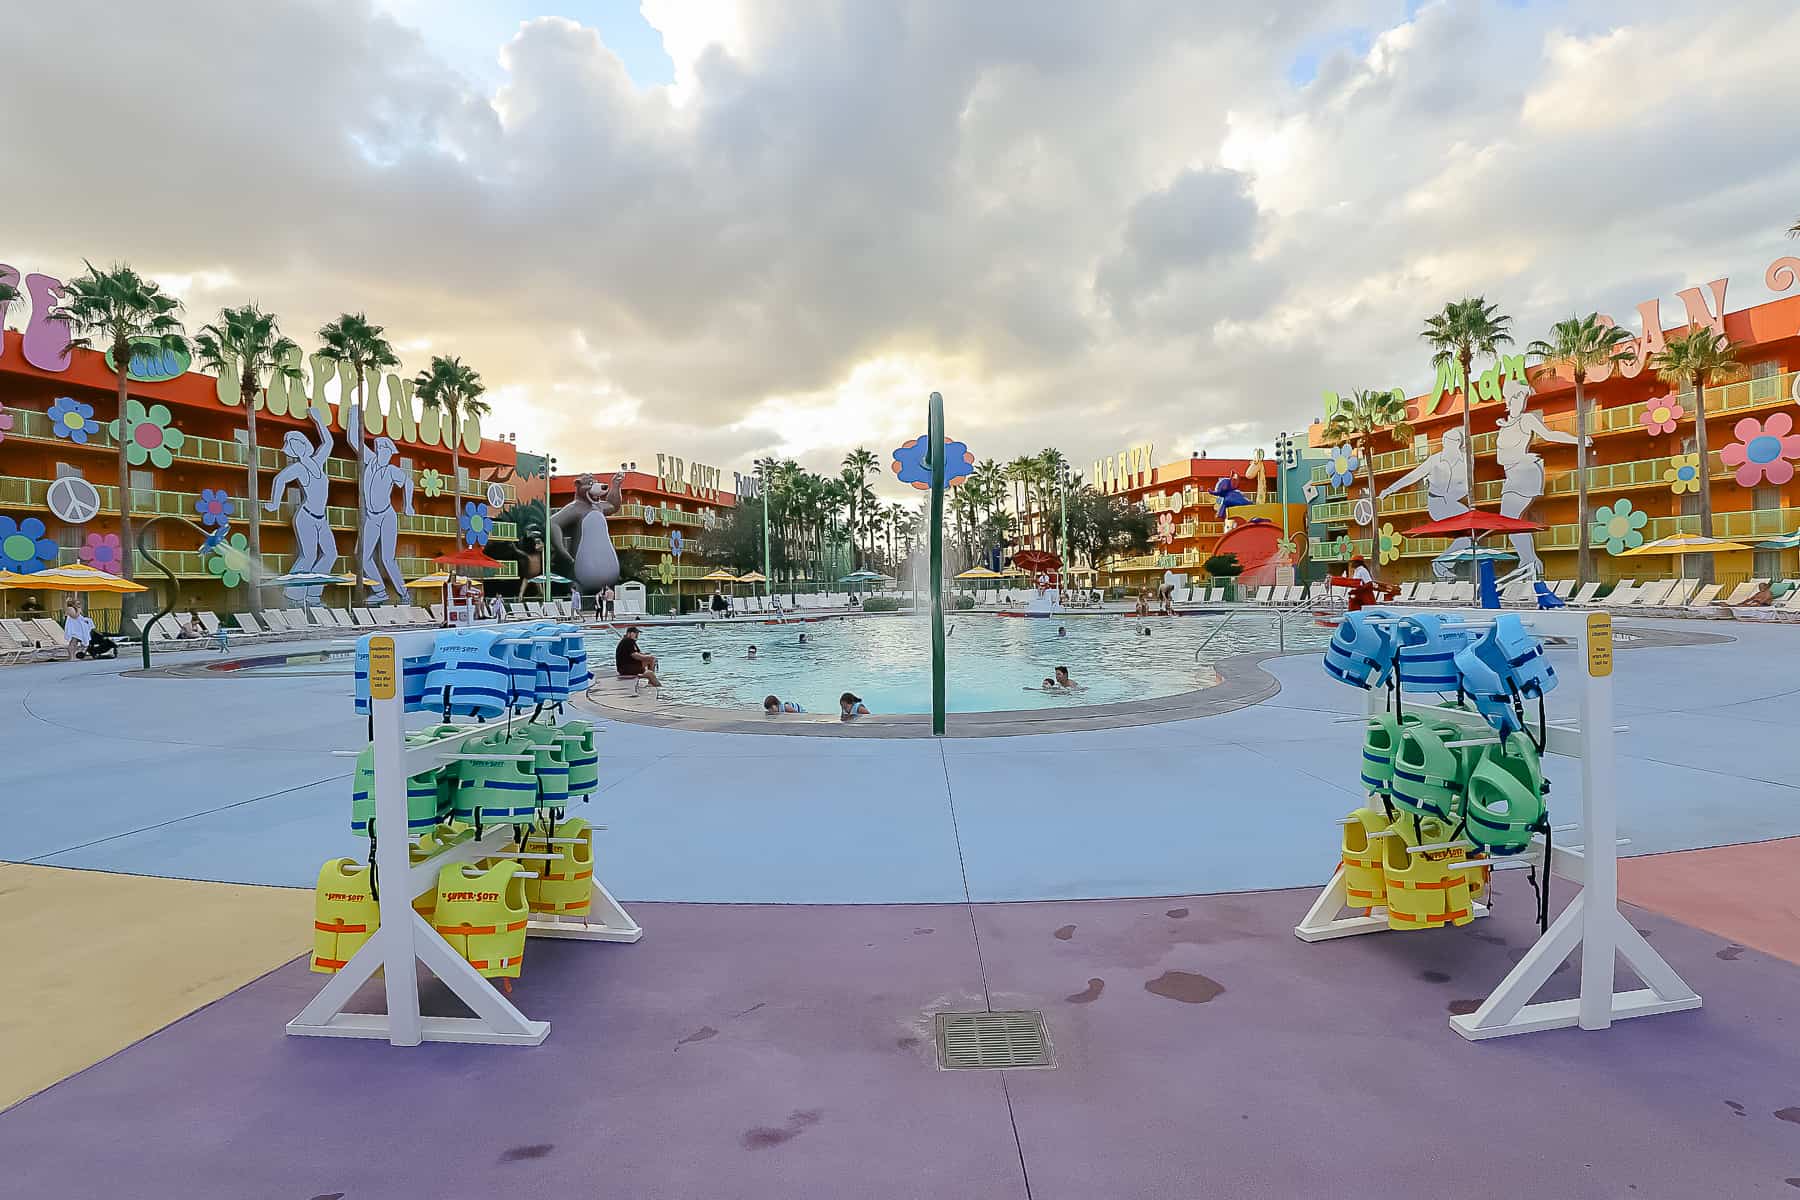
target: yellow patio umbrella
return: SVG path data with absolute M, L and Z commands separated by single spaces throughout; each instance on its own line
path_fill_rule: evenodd
M 719 568 L 700 578 L 700 581 L 727 582 L 741 582 L 740 577 L 734 575 L 724 568 Z
M 69 564 L 32 573 L 0 572 L 0 588 L 17 589 L 31 589 L 74 592 L 140 593 L 149 590 L 145 586 L 83 564 Z
M 1753 546 L 1735 541 L 1692 534 L 1680 533 L 1661 538 L 1619 553 L 1616 557 L 1703 554 L 1751 550 Z
M 973 579 L 988 580 L 1003 578 L 1003 574 L 981 566 L 975 566 L 953 577 L 959 580 Z
M 410 588 L 442 588 L 451 582 L 451 576 L 446 572 L 436 572 L 408 582 L 406 586 Z
M 1752 550 L 1752 546 L 1739 542 L 1695 534 L 1679 533 L 1652 541 L 1620 553 L 1615 557 L 1658 556 L 1675 556 L 1684 560 L 1686 556 Z M 1684 561 L 1678 568 L 1685 578 L 1685 566 Z
M 759 572 L 753 571 L 737 578 L 737 582 L 748 583 L 759 583 L 767 581 L 767 577 Z

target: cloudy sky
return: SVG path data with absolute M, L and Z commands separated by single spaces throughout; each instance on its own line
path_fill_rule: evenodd
M 1446 299 L 1481 292 L 1501 303 L 1528 338 L 1579 306 L 1634 323 L 1637 302 L 1729 273 L 1733 309 L 1767 298 L 1761 276 L 1800 211 L 1800 127 L 1791 101 L 1800 7 L 1789 0 L 1508 3 L 1478 0 L 1266 0 L 1262 3 L 824 0 L 592 0 L 554 8 L 521 0 L 164 0 L 157 19 L 117 27 L 115 5 L 68 0 L 2 16 L 0 261 L 57 275 L 93 260 L 127 260 L 177 288 L 197 321 L 250 298 L 276 310 L 309 350 L 318 324 L 348 309 L 386 325 L 411 371 L 435 353 L 457 353 L 484 373 L 499 411 L 489 427 L 595 468 L 665 450 L 732 470 L 769 451 L 827 468 L 855 443 L 882 451 L 921 430 L 928 390 L 946 394 L 952 434 L 998 459 L 1056 443 L 1078 464 L 1143 439 L 1166 461 L 1192 448 L 1239 453 L 1317 414 L 1322 390 L 1429 383 L 1419 324 Z

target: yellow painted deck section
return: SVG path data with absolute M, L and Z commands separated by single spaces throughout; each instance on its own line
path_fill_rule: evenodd
M 0 960 L 7 964 L 5 989 L 0 994 L 0 1109 L 9 1106 L 100 1060 L 309 950 L 313 900 L 311 890 L 222 884 L 0 863 Z

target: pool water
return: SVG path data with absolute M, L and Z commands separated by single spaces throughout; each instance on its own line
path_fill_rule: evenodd
M 1211 664 L 1236 653 L 1276 648 L 1274 614 L 1242 613 L 1220 630 L 1224 614 L 1145 619 L 1119 615 L 1032 619 L 963 614 L 946 618 L 947 708 L 954 713 L 1066 707 L 1156 698 L 1206 687 L 1218 681 Z M 925 713 L 931 709 L 930 626 L 926 617 L 886 616 L 776 625 L 744 620 L 642 630 L 640 648 L 658 657 L 662 702 L 757 713 L 770 693 L 815 713 L 836 714 L 840 693 L 855 692 L 873 713 Z M 1304 618 L 1288 618 L 1285 643 L 1289 650 L 1324 647 L 1330 633 Z M 604 632 L 587 638 L 596 678 L 611 678 L 615 636 Z M 1078 689 L 1046 692 L 1040 684 L 1060 664 L 1068 667 Z M 746 656 L 752 643 L 759 649 L 754 661 Z

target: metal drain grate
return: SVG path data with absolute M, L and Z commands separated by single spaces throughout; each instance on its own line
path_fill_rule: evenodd
M 937 1013 L 935 1025 L 939 1065 L 942 1069 L 963 1070 L 1054 1067 L 1053 1051 L 1042 1012 L 1038 1010 L 948 1013 Z

